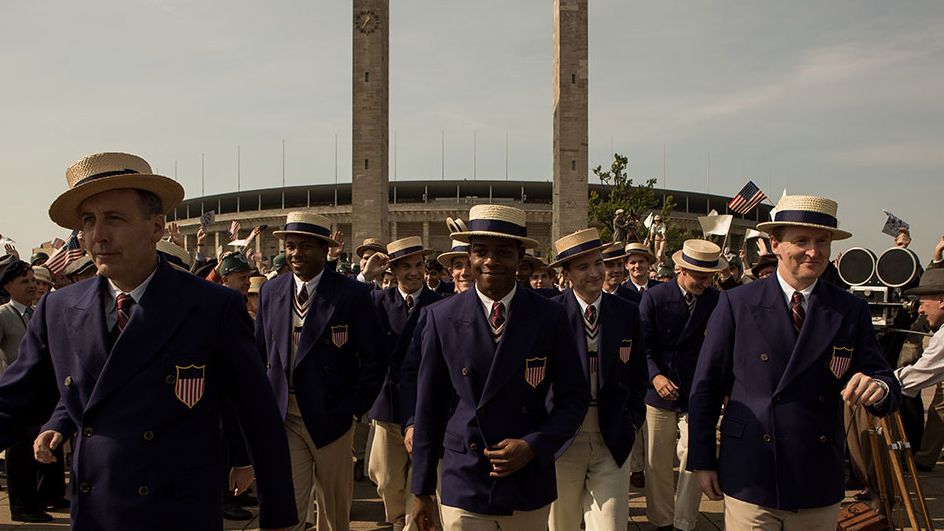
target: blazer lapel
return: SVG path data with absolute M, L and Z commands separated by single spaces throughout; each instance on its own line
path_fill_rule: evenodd
M 580 306 L 572 289 L 566 289 L 564 299 L 564 305 L 573 330 L 575 335 L 578 353 L 581 361 L 581 366 L 584 372 L 585 378 L 589 383 L 589 356 L 587 348 L 587 344 L 586 335 L 584 331 L 584 321 Z
M 295 369 L 314 347 L 314 343 L 320 338 L 331 319 L 335 308 L 335 295 L 337 284 L 337 274 L 329 270 L 325 269 L 316 289 L 307 314 L 299 343 L 294 365 Z M 345 323 L 348 327 L 351 323 Z
M 496 349 L 494 340 L 484 314 L 481 302 L 474 288 L 454 296 L 462 299 L 457 312 L 449 318 L 454 328 L 449 333 L 454 337 L 461 338 L 461 348 L 447 354 L 451 357 L 458 358 L 459 363 L 467 364 L 470 371 L 469 377 L 463 380 L 469 382 L 469 389 L 473 403 L 480 403 L 484 386 L 490 370 Z
M 495 352 L 479 405 L 483 405 L 493 398 L 509 379 L 514 377 L 525 378 L 525 373 L 517 371 L 527 355 L 531 354 L 531 347 L 535 338 L 534 332 L 540 328 L 540 322 L 532 309 L 531 296 L 537 296 L 525 289 L 519 288 L 511 302 L 508 317 L 502 337 Z
M 705 302 L 706 295 L 696 296 L 696 301 L 693 311 L 689 314 L 684 327 L 677 341 L 681 342 L 698 329 L 705 323 L 711 313 L 707 303 Z M 676 290 L 680 307 L 685 313 L 688 313 L 688 308 L 682 295 L 680 290 Z
M 784 296 L 775 275 L 771 275 L 767 279 L 760 281 L 765 283 L 759 297 L 751 308 L 751 313 L 754 320 L 754 327 L 766 341 L 768 349 L 774 354 L 774 358 L 780 360 L 788 360 L 793 350 L 796 340 L 796 336 L 785 305 Z
M 777 388 L 778 393 L 819 358 L 828 344 L 832 342 L 843 320 L 842 313 L 831 305 L 831 301 L 827 299 L 827 294 L 823 284 L 824 280 L 820 280 L 810 296 L 805 321 L 795 345 L 786 369 Z
M 625 316 L 618 315 L 612 304 L 612 297 L 604 293 L 601 301 L 599 346 L 598 352 L 600 367 L 599 388 L 602 389 L 605 384 L 606 379 L 619 357 L 620 342 L 624 339 L 633 339 L 632 337 L 626 338 L 621 336 L 621 331 L 626 329 L 625 323 Z
M 70 336 L 77 344 L 74 350 L 87 373 L 94 376 L 97 381 L 108 356 L 112 341 L 106 326 L 104 307 L 104 294 L 107 290 L 106 286 L 107 280 L 103 277 L 97 276 L 89 282 L 86 291 L 68 308 L 66 320 L 70 332 Z
M 271 343 L 266 340 L 266 344 L 274 344 L 283 368 L 289 368 L 290 350 L 294 288 L 294 275 L 286 274 L 283 281 L 284 285 L 280 289 L 266 292 L 267 295 L 271 293 L 272 297 L 271 301 L 266 301 L 268 308 L 268 321 L 271 327 Z M 273 353 L 269 352 L 270 360 Z

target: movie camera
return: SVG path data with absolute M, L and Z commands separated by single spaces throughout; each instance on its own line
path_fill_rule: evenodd
M 843 253 L 838 261 L 837 266 L 840 278 L 850 286 L 849 291 L 853 294 L 866 300 L 870 307 L 873 325 L 888 329 L 901 312 L 916 313 L 918 304 L 917 299 L 903 295 L 904 290 L 911 287 L 919 278 L 922 270 L 917 254 L 907 248 L 895 247 L 888 249 L 878 256 L 872 251 L 861 247 L 854 247 Z M 906 330 L 893 330 L 906 332 Z

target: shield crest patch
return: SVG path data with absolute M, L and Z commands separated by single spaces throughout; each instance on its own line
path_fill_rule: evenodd
M 345 345 L 348 340 L 348 325 L 341 325 L 337 326 L 331 326 L 332 342 L 337 348 L 341 348 Z
M 532 388 L 537 388 L 545 377 L 547 357 L 542 357 L 538 358 L 527 358 L 525 366 L 525 379 Z
M 630 339 L 628 340 L 624 339 L 621 344 L 619 348 L 619 357 L 621 362 L 625 364 L 628 363 L 631 357 L 632 345 L 632 340 Z
M 854 349 L 850 347 L 833 347 L 832 357 L 829 364 L 830 371 L 833 373 L 836 378 L 841 378 L 848 369 L 851 363 L 851 359 Z
M 177 375 L 175 387 L 175 392 L 176 398 L 189 408 L 193 408 L 203 397 L 205 388 L 205 371 L 206 365 L 189 365 L 187 366 L 176 366 L 176 371 Z

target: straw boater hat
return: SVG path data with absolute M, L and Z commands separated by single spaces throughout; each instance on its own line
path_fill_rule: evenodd
M 773 221 L 757 224 L 757 230 L 770 233 L 773 228 L 784 226 L 800 226 L 827 230 L 832 233 L 832 240 L 841 240 L 851 237 L 851 233 L 837 228 L 838 224 L 837 216 L 838 204 L 834 201 L 824 197 L 800 195 L 783 196 L 777 204 Z
M 411 236 L 405 238 L 399 239 L 390 243 L 386 247 L 386 253 L 389 258 L 389 262 L 392 263 L 405 257 L 421 253 L 423 257 L 436 252 L 423 247 L 422 237 L 416 236 Z
M 264 276 L 253 276 L 249 278 L 250 286 L 248 292 L 250 294 L 259 294 L 261 287 L 268 279 Z
M 719 246 L 706 240 L 694 239 L 690 239 L 685 241 L 681 250 L 675 252 L 672 258 L 673 262 L 683 269 L 702 272 L 717 272 L 728 268 L 727 262 L 721 256 L 721 250 Z
M 651 265 L 657 262 L 657 258 L 651 251 L 647 245 L 637 242 L 633 242 L 626 245 L 624 249 L 625 255 L 627 257 L 634 254 L 640 254 L 646 256 Z
M 383 253 L 386 252 L 386 247 L 380 239 L 374 238 L 366 238 L 361 245 L 355 248 L 355 254 L 358 258 L 362 258 L 363 253 L 367 250 L 372 250 Z
M 440 264 L 448 268 L 452 266 L 452 260 L 457 257 L 467 257 L 470 247 L 469 243 L 464 243 L 456 240 L 452 240 L 452 246 L 450 251 L 438 255 L 437 260 Z
M 588 228 L 575 231 L 575 232 L 559 239 L 553 244 L 556 252 L 556 260 L 549 265 L 549 267 L 557 267 L 572 259 L 594 252 L 598 252 L 609 245 L 604 243 L 600 240 L 599 231 L 595 228 Z
M 489 236 L 512 239 L 522 242 L 526 248 L 536 248 L 540 245 L 538 241 L 527 237 L 526 216 L 523 210 L 510 206 L 487 204 L 474 205 L 470 210 L 469 220 L 466 224 L 467 230 L 451 234 L 453 239 L 466 243 L 468 243 L 471 236 Z
M 189 268 L 191 264 L 191 259 L 189 253 L 181 247 L 169 241 L 161 239 L 157 244 L 156 248 L 159 253 L 163 253 L 172 259 L 177 259 L 185 267 Z
M 98 193 L 118 189 L 136 189 L 153 193 L 159 198 L 165 212 L 172 212 L 184 197 L 184 190 L 178 183 L 169 178 L 154 174 L 149 164 L 143 159 L 134 155 L 123 153 L 99 153 L 88 156 L 73 163 L 66 171 L 66 178 L 69 189 L 58 197 L 49 208 L 49 216 L 54 222 L 63 227 L 71 229 L 81 229 L 82 224 L 79 215 L 78 208 L 83 201 Z
M 63 274 L 67 277 L 69 277 L 80 274 L 86 271 L 87 269 L 95 267 L 95 266 L 92 260 L 88 255 L 85 255 L 69 263 L 65 269 Z
M 282 230 L 274 231 L 273 234 L 283 240 L 285 234 L 297 234 L 315 237 L 328 243 L 330 247 L 339 247 L 341 244 L 331 238 L 331 225 L 330 221 L 327 217 L 317 214 L 300 211 L 295 211 L 288 214 L 286 223 Z
M 624 249 L 624 244 L 618 241 L 610 244 L 605 248 L 603 250 L 603 257 L 605 262 L 625 258 L 627 255 Z
M 525 252 L 523 259 L 527 261 L 531 264 L 533 268 L 540 268 L 547 267 L 547 262 L 543 258 L 539 257 L 534 254 L 534 249 L 527 248 Z
M 52 276 L 50 270 L 43 266 L 32 266 L 32 268 L 36 281 L 43 282 L 49 284 L 53 284 Z

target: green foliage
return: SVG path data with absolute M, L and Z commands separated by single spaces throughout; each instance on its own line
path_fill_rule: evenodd
M 604 171 L 600 165 L 593 168 L 593 172 L 608 189 L 600 193 L 592 192 L 589 201 L 588 215 L 590 225 L 597 228 L 605 241 L 612 241 L 613 229 L 613 221 L 617 209 L 623 209 L 629 218 L 636 217 L 640 220 L 640 239 L 646 239 L 646 230 L 642 223 L 651 211 L 658 211 L 668 226 L 668 241 L 671 246 L 673 233 L 686 232 L 673 229 L 670 220 L 670 215 L 675 206 L 671 196 L 666 196 L 664 204 L 660 204 L 660 200 L 654 189 L 656 178 L 647 179 L 644 184 L 634 184 L 634 180 L 627 174 L 628 158 L 616 152 L 609 170 Z

